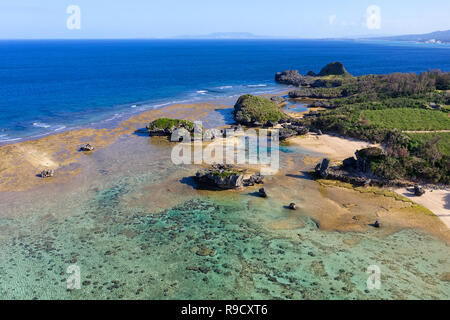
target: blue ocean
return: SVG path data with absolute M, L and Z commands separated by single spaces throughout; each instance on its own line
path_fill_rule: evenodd
M 9 143 L 84 126 L 104 125 L 137 112 L 179 102 L 184 103 L 235 97 L 243 93 L 256 93 L 274 92 L 285 89 L 273 81 L 275 72 L 290 69 L 299 69 L 303 74 L 310 70 L 319 71 L 321 67 L 332 61 L 342 61 L 349 72 L 355 75 L 397 72 L 419 72 L 433 69 L 450 70 L 450 46 L 372 42 L 299 40 L 70 40 L 42 41 L 0 41 L 0 143 Z

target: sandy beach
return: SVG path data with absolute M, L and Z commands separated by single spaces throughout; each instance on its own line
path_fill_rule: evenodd
M 326 134 L 320 135 L 312 134 L 308 134 L 300 137 L 296 137 L 289 139 L 289 144 L 297 145 L 315 152 L 323 154 L 329 157 L 333 160 L 339 161 L 354 156 L 356 151 L 365 148 L 374 146 L 380 148 L 380 144 L 371 144 L 365 141 L 355 139 L 336 136 Z

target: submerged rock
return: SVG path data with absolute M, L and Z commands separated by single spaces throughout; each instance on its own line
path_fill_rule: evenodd
M 50 169 L 46 169 L 46 170 L 41 171 L 40 175 L 42 179 L 43 178 L 49 178 L 54 176 L 54 170 Z
M 87 152 L 95 150 L 94 149 L 94 147 L 88 143 L 88 144 L 85 145 L 80 147 L 80 150 L 83 151 Z
M 206 247 L 205 245 L 198 250 L 196 252 L 197 255 L 202 256 L 209 256 L 214 257 L 215 253 L 215 251 L 211 249 Z
M 380 228 L 380 224 L 378 220 L 376 222 L 375 220 L 375 224 L 374 222 L 371 226 L 375 228 Z
M 260 197 L 265 198 L 267 198 L 267 194 L 264 188 L 260 188 L 258 192 Z
M 247 186 L 252 186 L 256 184 L 263 184 L 264 182 L 264 176 L 263 176 L 259 173 L 252 175 L 249 178 L 249 179 L 244 180 L 244 185 Z

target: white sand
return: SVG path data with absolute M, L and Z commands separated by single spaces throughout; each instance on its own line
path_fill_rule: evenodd
M 420 197 L 415 196 L 413 191 L 405 188 L 401 188 L 394 191 L 425 207 L 432 211 L 435 214 L 450 228 L 450 191 L 446 190 L 432 190 L 428 189 L 424 195 Z
M 349 157 L 354 156 L 356 151 L 365 148 L 375 146 L 380 147 L 380 145 L 372 144 L 368 143 L 368 142 L 355 139 L 341 137 L 324 134 L 324 135 L 309 134 L 301 137 L 296 137 L 288 140 L 290 143 L 298 145 L 306 149 L 323 154 L 334 160 L 343 160 Z

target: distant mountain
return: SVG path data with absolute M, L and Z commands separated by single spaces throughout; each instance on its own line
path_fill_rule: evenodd
M 450 43 L 450 29 L 445 31 L 438 31 L 426 34 L 419 34 L 405 35 L 385 37 L 373 38 L 370 39 L 384 40 L 399 41 L 408 41 L 426 43 Z
M 251 33 L 245 32 L 216 32 L 218 33 L 214 33 L 203 35 L 183 35 L 177 36 L 174 38 L 181 39 L 256 39 L 273 38 L 275 37 L 263 36 L 255 35 Z

